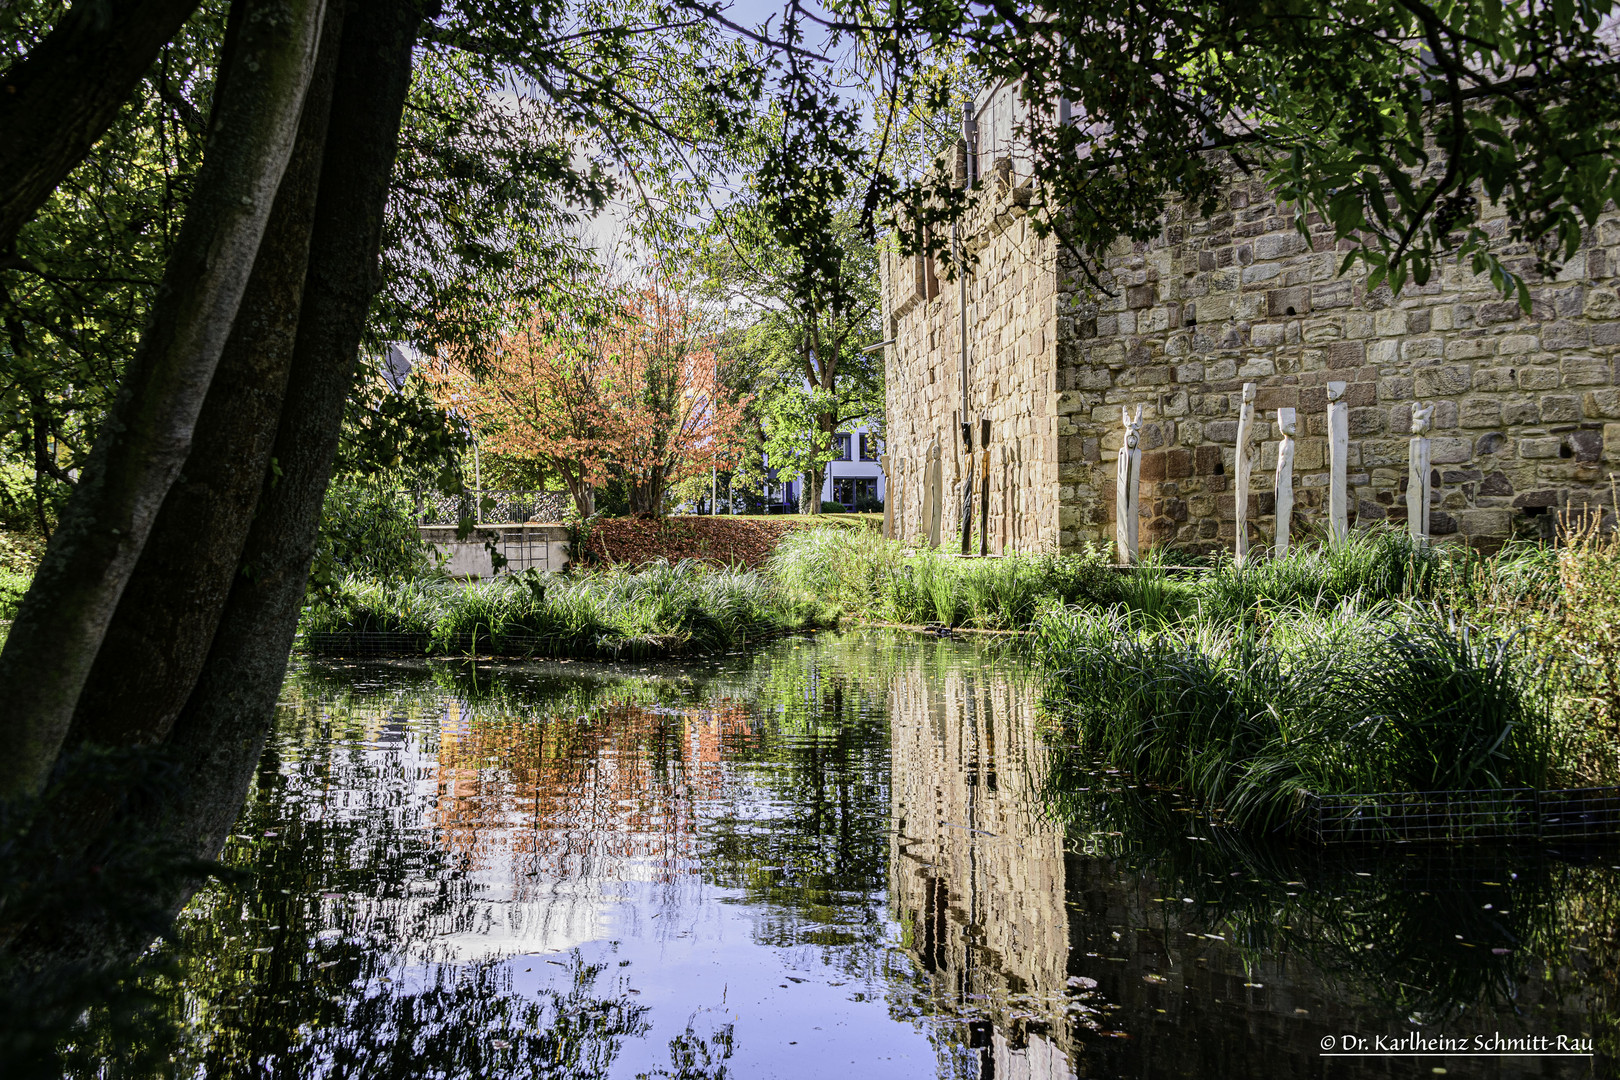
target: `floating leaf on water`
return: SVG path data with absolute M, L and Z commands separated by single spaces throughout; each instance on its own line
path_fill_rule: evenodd
M 1097 988 L 1098 984 L 1097 980 L 1083 976 L 1070 976 L 1067 980 L 1067 985 L 1071 987 L 1090 990 Z
M 1144 981 L 1155 984 L 1165 984 L 1168 980 L 1164 977 L 1156 974 L 1149 974 L 1143 976 Z

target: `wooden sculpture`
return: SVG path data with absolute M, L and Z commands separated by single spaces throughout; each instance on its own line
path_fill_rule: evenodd
M 1410 461 L 1406 498 L 1407 502 L 1409 533 L 1418 547 L 1426 544 L 1429 538 L 1431 475 L 1431 449 L 1429 435 L 1435 405 L 1414 404 L 1411 420 Z
M 1293 492 L 1293 463 L 1295 451 L 1295 436 L 1297 428 L 1297 411 L 1293 408 L 1279 408 L 1277 412 L 1277 422 L 1281 438 L 1278 450 L 1274 485 L 1276 526 L 1273 554 L 1276 558 L 1286 555 L 1289 546 L 1291 527 L 1291 516 L 1294 499 Z
M 1336 546 L 1347 540 L 1348 530 L 1347 459 L 1348 455 L 1348 413 L 1346 403 L 1342 400 L 1347 384 L 1341 381 L 1327 383 L 1327 411 L 1330 463 L 1329 511 L 1329 541 Z
M 1123 564 L 1135 564 L 1138 554 L 1138 513 L 1141 452 L 1139 446 L 1142 417 L 1142 406 L 1138 404 L 1133 418 L 1127 408 L 1122 407 L 1122 418 L 1125 429 L 1125 436 L 1118 457 L 1116 492 L 1116 539 L 1119 560 Z
M 1236 478 L 1235 499 L 1236 532 L 1235 547 L 1235 562 L 1240 568 L 1245 564 L 1248 550 L 1247 513 L 1252 467 L 1250 446 L 1252 439 L 1255 415 L 1256 383 L 1243 383 L 1236 442 L 1235 474 Z

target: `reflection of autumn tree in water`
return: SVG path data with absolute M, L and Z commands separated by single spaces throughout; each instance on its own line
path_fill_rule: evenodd
M 585 716 L 544 720 L 462 718 L 459 706 L 451 704 L 441 727 L 435 776 L 438 796 L 432 817 L 442 844 L 469 870 L 486 868 L 508 859 L 520 881 L 533 874 L 556 880 L 612 877 L 612 862 L 644 859 L 653 867 L 654 881 L 667 882 L 692 869 L 697 857 L 697 804 L 719 797 L 724 781 L 722 764 L 727 756 L 746 751 L 756 740 L 743 704 L 721 699 L 681 709 L 623 702 L 598 709 Z

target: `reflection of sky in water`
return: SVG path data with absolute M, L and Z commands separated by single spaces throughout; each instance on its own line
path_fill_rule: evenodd
M 1324 1072 L 1314 1047 L 1325 1033 L 1409 1030 L 1412 1015 L 1483 1030 L 1586 1033 L 1609 1007 L 1595 970 L 1611 969 L 1616 876 L 1604 866 L 1479 850 L 1451 862 L 1370 852 L 1338 859 L 1223 840 L 1181 805 L 1144 802 L 1058 754 L 1039 736 L 1034 690 L 1012 661 L 950 643 L 857 636 L 775 644 L 754 655 L 676 668 L 541 664 L 472 669 L 416 664 L 308 667 L 290 680 L 282 720 L 228 859 L 256 876 L 200 895 L 184 922 L 193 1057 L 207 1074 L 254 1068 L 286 1075 L 471 1075 L 761 1077 L 1386 1076 L 1369 1064 Z M 1586 1075 L 1535 1059 L 1482 1072 L 1450 1061 L 1451 1075 Z

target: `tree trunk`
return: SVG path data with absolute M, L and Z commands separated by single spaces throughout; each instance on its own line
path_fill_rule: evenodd
M 378 258 L 389 183 L 422 13 L 415 0 L 355 0 L 346 16 L 321 179 L 293 363 L 274 451 L 276 471 L 267 476 L 237 574 L 203 671 L 168 740 L 171 756 L 190 783 L 153 814 L 198 857 L 215 858 L 237 816 L 273 717 L 304 596 L 322 508 L 364 327 L 379 281 Z
M 0 685 L 7 686 L 12 752 L 0 769 L 0 800 L 37 795 L 52 768 L 102 638 L 164 498 L 186 459 L 194 426 L 248 280 L 296 131 L 323 10 L 323 0 L 242 0 L 232 15 L 239 28 L 237 46 L 221 72 L 224 84 L 215 109 L 213 128 L 195 193 L 143 340 L 0 656 Z M 231 67 L 241 67 L 241 77 L 229 78 Z
M 9 253 L 19 231 L 107 129 L 162 49 L 197 6 L 197 0 L 113 0 L 105 3 L 75 2 L 50 33 L 0 77 L 0 256 Z
M 334 5 L 324 24 L 316 70 L 306 98 L 297 141 L 277 195 L 252 274 L 198 420 L 184 471 L 169 491 L 107 631 L 80 698 L 64 748 L 123 749 L 163 741 L 195 685 L 232 584 L 268 468 L 294 351 L 343 18 L 342 5 Z M 54 820 L 68 824 L 80 848 L 100 831 L 119 794 L 102 783 L 94 792 L 70 793 L 50 810 Z

